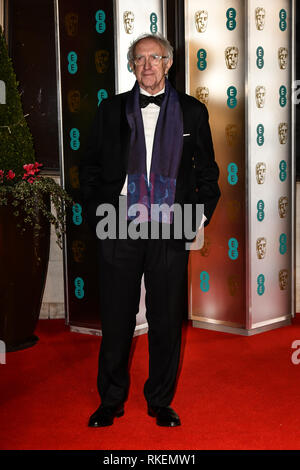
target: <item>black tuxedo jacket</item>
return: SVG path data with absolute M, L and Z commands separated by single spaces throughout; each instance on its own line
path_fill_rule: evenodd
M 125 182 L 129 151 L 130 129 L 125 112 L 126 101 L 131 91 L 111 97 L 101 102 L 95 118 L 85 157 L 80 164 L 80 184 L 83 204 L 86 212 L 89 224 L 94 230 L 99 219 L 96 215 L 96 209 L 100 203 L 110 203 L 117 207 L 121 191 Z M 183 116 L 183 150 L 176 185 L 175 203 L 184 204 L 204 204 L 204 213 L 207 219 L 206 226 L 209 222 L 220 196 L 220 192 L 218 184 L 219 170 L 215 160 L 207 109 L 205 105 L 189 95 L 178 92 Z

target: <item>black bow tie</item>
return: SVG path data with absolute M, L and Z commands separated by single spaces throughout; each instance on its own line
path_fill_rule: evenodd
M 142 94 L 139 95 L 140 107 L 143 108 L 147 107 L 150 103 L 154 103 L 156 105 L 160 107 L 164 98 L 165 94 L 166 93 L 162 93 L 162 94 L 155 96 L 149 96 Z

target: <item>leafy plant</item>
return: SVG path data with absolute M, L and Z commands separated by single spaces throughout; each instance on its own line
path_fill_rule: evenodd
M 65 231 L 65 212 L 66 206 L 72 203 L 72 199 L 60 185 L 51 178 L 40 175 L 41 164 L 35 161 L 35 154 L 32 136 L 23 113 L 21 99 L 18 89 L 18 83 L 13 69 L 12 62 L 8 55 L 7 47 L 3 31 L 0 26 L 0 79 L 4 81 L 6 90 L 6 104 L 0 104 L 0 207 L 4 205 L 11 205 L 15 215 L 22 218 L 22 223 L 17 224 L 23 232 L 28 225 L 33 226 L 36 237 L 40 228 L 39 219 L 39 212 L 54 226 L 58 245 L 62 248 L 62 236 Z M 49 199 L 51 203 L 50 208 L 48 203 Z

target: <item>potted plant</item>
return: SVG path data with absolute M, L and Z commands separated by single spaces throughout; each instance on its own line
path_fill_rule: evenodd
M 0 104 L 0 340 L 5 342 L 7 351 L 21 349 L 35 344 L 38 338 L 33 335 L 38 320 L 46 279 L 49 255 L 50 239 L 50 225 L 54 226 L 58 245 L 62 248 L 63 235 L 65 230 L 65 209 L 73 201 L 64 189 L 51 178 L 42 175 L 41 170 L 42 164 L 36 162 L 32 136 L 26 122 L 26 117 L 23 113 L 20 95 L 18 91 L 18 85 L 8 53 L 4 35 L 0 27 L 0 78 L 5 84 L 6 95 L 4 104 Z

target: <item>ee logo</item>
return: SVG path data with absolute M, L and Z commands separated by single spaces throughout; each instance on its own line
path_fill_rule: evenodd
M 279 238 L 279 250 L 280 254 L 284 255 L 287 251 L 287 238 L 286 234 L 282 233 Z
M 264 294 L 265 290 L 265 284 L 264 286 L 265 280 L 265 276 L 262 274 L 260 274 L 257 278 L 257 292 L 259 296 L 262 296 Z
M 233 185 L 237 184 L 238 180 L 238 174 L 237 176 L 238 170 L 238 166 L 234 163 L 230 163 L 228 166 L 227 171 L 228 169 L 228 183 L 231 185 Z
M 261 146 L 264 144 L 264 128 L 263 124 L 259 124 L 257 127 L 257 143 L 260 147 Z
M 197 66 L 200 71 L 201 71 L 205 70 L 207 66 L 207 60 L 206 62 L 207 54 L 207 53 L 205 49 L 199 49 L 197 53 L 197 59 L 198 57 Z
M 105 20 L 106 16 L 104 11 L 102 10 L 98 10 L 95 15 L 96 23 L 96 31 L 100 34 L 104 33 L 106 29 L 106 25 Z
M 264 51 L 263 47 L 259 46 L 256 51 L 257 61 L 256 59 L 256 64 L 259 69 L 262 69 L 264 66 Z
M 257 218 L 260 222 L 264 220 L 265 215 L 264 211 L 265 205 L 263 201 L 264 200 L 259 200 L 257 204 Z
M 279 89 L 279 103 L 281 107 L 285 107 L 287 103 L 287 89 L 283 84 Z
M 77 60 L 78 58 L 76 52 L 72 51 L 68 53 L 67 59 L 68 57 L 68 72 L 71 74 L 76 74 L 78 70 Z
M 79 203 L 75 203 L 72 209 L 73 215 L 72 219 L 74 224 L 78 226 L 82 224 L 83 219 L 82 218 L 82 207 Z
M 75 291 L 75 295 L 78 299 L 82 299 L 84 296 L 85 295 L 84 290 L 84 282 L 82 278 L 81 277 L 77 277 L 74 281 Z
M 157 13 L 151 13 L 150 18 L 150 30 L 152 34 L 156 34 L 158 30 L 157 24 L 158 18 L 156 14 Z
M 228 255 L 231 260 L 235 260 L 237 259 L 239 254 L 238 251 L 238 242 L 235 238 L 231 238 L 228 242 L 229 252 L 228 250 Z
M 200 288 L 202 292 L 208 292 L 209 288 L 210 288 L 209 281 L 210 277 L 208 273 L 206 271 L 202 271 L 200 274 Z
M 78 129 L 76 128 L 72 128 L 70 132 L 70 145 L 71 149 L 75 151 L 79 149 L 80 147 L 80 140 L 79 142 L 80 133 Z
M 227 102 L 227 106 L 232 109 L 236 107 L 237 103 L 237 99 L 236 98 L 237 94 L 237 90 L 234 86 L 230 86 L 227 90 L 227 98 L 228 96 Z
M 106 90 L 104 89 L 100 89 L 97 94 L 98 100 L 98 108 L 103 100 L 108 98 L 108 94 Z
M 286 161 L 282 160 L 279 165 L 280 172 L 279 175 L 280 181 L 283 182 L 286 180 L 287 176 L 287 165 Z
M 279 13 L 279 17 L 280 21 L 279 23 L 279 27 L 281 31 L 285 31 L 287 28 L 287 23 L 286 19 L 287 17 L 287 13 L 285 9 L 281 9 Z
M 236 27 L 236 10 L 233 8 L 229 8 L 226 13 L 227 21 L 226 23 L 227 29 L 231 31 L 235 29 Z

